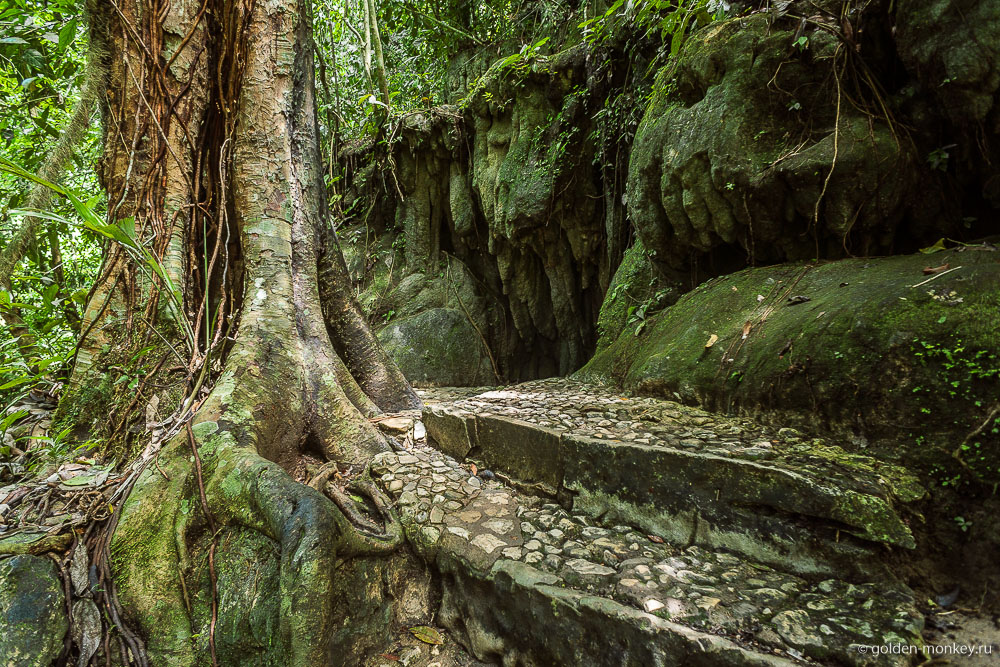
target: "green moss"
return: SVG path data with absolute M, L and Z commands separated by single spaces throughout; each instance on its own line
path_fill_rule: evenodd
M 78 441 L 90 440 L 100 442 L 100 453 L 119 460 L 132 460 L 146 443 L 144 429 L 139 430 L 138 438 L 131 427 L 136 419 L 143 419 L 144 411 L 135 407 L 144 407 L 155 392 L 159 398 L 159 414 L 168 414 L 183 397 L 183 383 L 174 383 L 169 389 L 158 389 L 155 384 L 165 384 L 162 372 L 156 379 L 149 376 L 170 352 L 158 339 L 151 343 L 136 334 L 115 345 L 107 345 L 96 355 L 84 377 L 69 387 L 60 400 L 54 421 L 55 433 L 69 427 Z M 168 336 L 174 327 L 164 325 L 160 334 Z M 123 414 L 133 421 L 121 423 Z M 137 398 L 136 393 L 141 387 L 142 395 Z
M 219 609 L 215 640 L 220 664 L 241 665 L 282 665 L 285 658 L 280 652 L 280 548 L 275 542 L 253 530 L 237 526 L 225 528 L 217 539 L 216 554 L 216 569 Z M 205 535 L 195 546 L 193 561 L 198 564 L 188 578 L 195 593 L 192 627 L 196 629 L 194 641 L 203 662 L 210 662 L 209 638 L 211 615 L 211 582 L 207 562 L 209 536 Z
M 487 384 L 494 380 L 489 357 L 477 332 L 463 312 L 449 308 L 432 308 L 412 316 L 392 321 L 377 334 L 386 350 L 411 382 L 459 386 L 473 386 Z
M 638 329 L 643 322 L 657 311 L 677 300 L 675 290 L 661 285 L 655 274 L 646 254 L 646 250 L 641 241 L 637 240 L 626 252 L 624 257 L 610 284 L 598 317 L 597 327 L 599 338 L 597 345 L 598 350 L 606 348 L 621 335 L 628 325 L 634 330 Z
M 0 635 L 0 653 L 3 657 L 4 664 L 21 667 L 40 667 L 55 663 L 59 657 L 68 628 L 65 599 L 59 573 L 51 560 L 42 556 L 18 555 L 0 560 L 0 616 L 4 621 L 3 631 Z
M 819 31 L 810 35 L 807 49 L 792 57 L 795 23 L 758 14 L 712 24 L 690 36 L 680 54 L 660 71 L 632 148 L 628 179 L 628 211 L 637 232 L 662 273 L 687 270 L 698 256 L 711 252 L 726 256 L 738 247 L 755 264 L 891 250 L 901 245 L 895 234 L 901 220 L 908 220 L 905 244 L 915 243 L 913 231 L 941 236 L 958 224 L 952 212 L 942 212 L 925 165 L 910 145 L 897 141 L 899 134 L 891 120 L 861 111 L 864 99 L 837 106 L 835 96 L 805 94 L 826 88 L 839 48 L 834 38 Z M 836 118 L 837 134 L 823 130 L 800 138 L 791 127 L 831 128 Z
M 1000 349 L 1000 309 L 995 285 L 1000 277 L 1000 261 L 986 248 L 967 247 L 964 252 L 946 251 L 932 258 L 919 255 L 751 269 L 705 283 L 653 320 L 638 337 L 627 331 L 578 373 L 582 377 L 616 382 L 623 386 L 714 409 L 755 414 L 778 425 L 841 436 L 841 444 L 850 451 L 860 448 L 925 473 L 934 465 L 953 471 L 958 465 L 950 455 L 957 444 L 986 419 L 992 398 L 1000 395 L 996 350 Z M 991 486 L 996 480 L 997 435 L 986 431 L 980 440 L 982 481 Z M 928 263 L 963 267 L 921 286 Z M 793 295 L 810 299 L 796 305 L 788 301 Z M 902 482 L 899 493 L 904 496 L 915 492 Z M 710 348 L 704 347 L 713 335 L 719 337 Z
M 899 545 L 909 549 L 915 548 L 916 544 L 911 532 L 885 500 L 874 496 L 846 491 L 831 513 L 834 518 L 862 528 L 858 533 L 860 537 L 877 542 Z
M 113 377 L 109 372 L 99 376 L 96 382 L 83 384 L 78 390 L 66 396 L 60 401 L 53 427 L 58 431 L 68 428 L 94 429 L 107 420 L 108 412 L 108 406 L 114 404 L 114 396 Z

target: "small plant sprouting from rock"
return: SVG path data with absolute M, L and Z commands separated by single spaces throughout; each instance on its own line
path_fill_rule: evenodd
M 912 390 L 921 414 L 932 416 L 942 403 L 952 406 L 958 401 L 968 407 L 966 412 L 971 416 L 991 409 L 983 402 L 984 388 L 993 385 L 1000 377 L 1000 358 L 995 352 L 983 349 L 971 350 L 959 338 L 950 344 L 915 339 L 911 345 L 911 352 L 922 365 L 935 364 L 940 370 L 940 382 L 933 386 L 916 385 Z M 1000 419 L 996 416 L 998 405 L 983 422 L 981 417 L 975 418 L 968 436 L 950 451 L 951 456 L 961 467 L 961 471 L 948 470 L 942 465 L 934 465 L 934 473 L 942 487 L 957 487 L 964 483 L 983 482 L 995 484 L 1000 473 L 996 452 L 988 446 L 989 439 L 996 440 L 1000 434 Z M 924 441 L 922 435 L 918 442 Z

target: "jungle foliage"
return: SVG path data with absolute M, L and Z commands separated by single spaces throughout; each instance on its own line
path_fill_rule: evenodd
M 0 285 L 0 314 L 7 326 L 0 328 L 0 403 L 6 407 L 32 389 L 43 392 L 53 391 L 65 374 L 79 330 L 80 312 L 99 267 L 101 250 L 97 235 L 80 225 L 72 204 L 64 198 L 52 201 L 44 231 L 29 248 L 25 260 L 17 264 L 8 285 Z M 55 146 L 79 101 L 86 66 L 87 28 L 80 1 L 60 0 L 42 3 L 19 0 L 6 3 L 0 14 L 0 157 L 34 175 Z M 88 200 L 100 216 L 104 199 L 92 168 L 98 154 L 100 127 L 91 123 L 59 181 Z M 24 222 L 23 210 L 34 183 L 13 171 L 0 168 L 0 248 L 5 247 Z
M 675 53 L 686 33 L 730 11 L 729 4 L 718 0 L 628 0 L 604 1 L 528 0 L 369 0 L 359 3 L 342 0 L 315 0 L 312 4 L 319 120 L 332 210 L 339 211 L 337 156 L 346 145 L 371 138 L 384 143 L 393 140 L 388 128 L 402 116 L 440 104 L 454 102 L 452 64 L 477 59 L 489 64 L 526 65 L 556 49 L 583 42 L 596 51 L 617 40 L 660 39 L 662 55 Z M 81 312 L 101 268 L 103 249 L 112 243 L 124 247 L 145 270 L 157 273 L 157 262 L 144 250 L 146 241 L 123 229 L 102 229 L 99 220 L 106 213 L 105 193 L 96 176 L 103 131 L 95 110 L 82 140 L 76 143 L 45 211 L 39 212 L 43 231 L 32 238 L 23 258 L 18 258 L 7 284 L 0 285 L 0 313 L 6 326 L 0 329 L 0 402 L 8 411 L 28 394 L 56 396 L 70 369 L 80 331 Z M 29 218 L 28 201 L 33 187 L 44 187 L 27 176 L 37 174 L 63 134 L 83 96 L 87 69 L 88 23 L 83 0 L 8 0 L 0 9 L 0 195 L 0 249 L 8 247 Z M 634 119 L 633 109 L 618 109 L 620 100 L 614 99 L 599 114 L 601 124 L 615 124 L 615 115 Z M 135 385 L 139 378 L 133 373 L 120 376 L 124 391 Z M 555 27 L 572 26 L 569 34 L 552 34 Z

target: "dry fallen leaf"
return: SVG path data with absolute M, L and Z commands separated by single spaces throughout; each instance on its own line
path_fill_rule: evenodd
M 758 293 L 757 298 L 756 296 L 758 302 L 760 302 L 764 301 L 765 297 L 763 295 L 759 295 Z
M 75 593 L 79 596 L 83 596 L 89 587 L 88 573 L 89 565 L 89 560 L 87 551 L 83 541 L 79 540 L 72 556 L 69 566 L 69 573 L 71 582 Z
M 478 475 L 478 470 L 477 466 L 473 463 L 470 463 L 470 469 L 472 473 L 473 477 L 474 476 Z
M 745 339 L 748 337 L 752 327 L 752 323 L 748 319 L 743 326 L 742 331 L 742 338 Z
M 932 275 L 940 273 L 950 268 L 950 264 L 946 263 L 936 267 L 927 267 L 923 269 L 922 273 L 925 275 Z
M 652 542 L 658 544 L 663 544 L 664 542 L 663 538 L 660 537 L 655 535 L 647 535 L 648 539 Z
M 716 342 L 717 342 L 719 338 L 717 334 L 712 334 L 705 346 L 706 349 L 713 347 Z
M 437 630 L 428 626 L 415 626 L 410 628 L 410 632 L 419 640 L 425 643 L 435 645 L 440 645 L 444 643 L 443 638 Z
M 101 614 L 96 605 L 92 600 L 85 598 L 77 600 L 72 607 L 73 624 L 71 629 L 71 633 L 74 642 L 80 652 L 78 664 L 88 664 L 100 645 L 102 634 Z

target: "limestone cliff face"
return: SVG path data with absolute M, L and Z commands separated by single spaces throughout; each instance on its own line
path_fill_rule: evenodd
M 996 203 L 996 170 L 989 157 L 997 135 L 996 93 L 1000 80 L 995 68 L 1000 40 L 998 9 L 986 2 L 901 3 L 893 13 L 888 3 L 876 2 L 839 19 L 839 2 L 826 2 L 826 9 L 802 23 L 790 19 L 798 14 L 794 3 L 783 18 L 765 12 L 714 24 L 688 39 L 679 57 L 661 70 L 633 148 L 628 189 L 630 218 L 655 264 L 666 273 L 684 269 L 699 255 L 760 264 L 815 258 L 833 258 L 910 252 L 942 236 L 956 237 L 972 226 L 990 232 L 979 217 Z M 956 34 L 963 24 L 970 32 Z
M 994 159 L 1000 135 L 1000 9 L 983 0 L 875 1 L 842 15 L 842 2 L 786 3 L 780 11 L 745 10 L 739 17 L 715 22 L 692 34 L 676 56 L 655 55 L 658 36 L 628 40 L 629 47 L 575 44 L 547 57 L 524 51 L 496 61 L 464 57 L 457 65 L 455 104 L 405 116 L 389 135 L 389 150 L 359 149 L 349 157 L 347 203 L 355 205 L 341 233 L 362 233 L 353 265 L 370 312 L 392 326 L 393 345 L 408 350 L 404 371 L 419 382 L 470 384 L 541 377 L 574 371 L 625 328 L 634 332 L 645 319 L 706 279 L 745 268 L 782 262 L 909 253 L 945 237 L 969 241 L 993 233 L 1000 200 L 1000 164 Z M 446 320 L 458 343 L 433 369 L 417 359 L 443 334 L 426 324 Z M 626 249 L 636 241 L 621 274 L 615 276 Z M 417 319 L 427 309 L 450 311 Z
M 839 38 L 827 32 L 816 32 L 802 49 L 794 45 L 794 30 L 780 30 L 765 13 L 744 20 L 721 22 L 692 37 L 676 62 L 661 71 L 635 144 L 629 175 L 629 213 L 654 262 L 665 270 L 684 268 L 697 254 L 739 252 L 732 260 L 762 263 L 810 258 L 891 253 L 902 235 L 905 244 L 933 234 L 935 225 L 951 234 L 954 230 L 941 212 L 942 201 L 916 148 L 890 120 L 874 117 L 863 104 L 845 99 L 847 55 Z
M 405 338 L 417 347 L 435 340 L 443 331 L 426 328 L 427 318 L 415 318 L 429 307 L 450 310 L 467 323 L 452 330 L 461 330 L 463 355 L 455 364 L 476 369 L 464 383 L 496 382 L 494 371 L 504 378 L 523 379 L 569 373 L 580 366 L 593 354 L 596 338 L 594 323 L 612 273 L 606 241 L 604 185 L 593 159 L 595 150 L 590 133 L 594 108 L 586 86 L 586 51 L 577 47 L 554 57 L 497 66 L 485 73 L 463 106 L 442 107 L 403 118 L 391 155 L 395 169 L 377 174 L 385 190 L 376 196 L 376 213 L 368 219 L 384 234 L 396 265 L 384 299 L 374 310 L 394 311 L 388 322 L 395 342 Z M 417 381 L 444 383 L 458 380 L 454 373 L 430 371 L 424 363 L 404 362 Z M 469 355 L 485 362 L 486 374 Z

